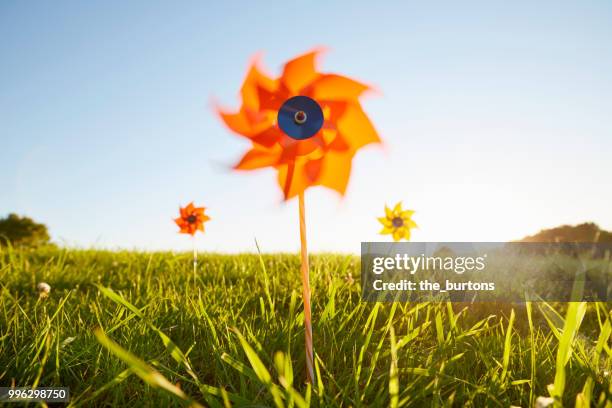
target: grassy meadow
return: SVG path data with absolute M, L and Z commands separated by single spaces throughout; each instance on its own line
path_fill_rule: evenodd
M 547 304 L 366 303 L 360 300 L 359 258 L 332 254 L 311 255 L 311 273 L 316 380 L 312 385 L 305 384 L 304 344 L 299 257 L 295 254 L 200 255 L 199 273 L 194 278 L 190 254 L 119 252 L 50 249 L 18 250 L 2 247 L 0 251 L 0 386 L 70 386 L 71 406 L 190 406 L 366 407 L 391 406 L 532 407 L 538 397 L 556 397 L 556 405 L 612 407 L 611 304 L 595 303 Z M 47 298 L 39 297 L 36 284 L 45 281 L 53 288 Z

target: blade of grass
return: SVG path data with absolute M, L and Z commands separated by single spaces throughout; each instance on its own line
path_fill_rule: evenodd
M 528 301 L 526 304 L 526 309 L 527 315 L 530 334 L 530 389 L 529 406 L 533 406 L 535 399 L 535 395 L 534 391 L 536 387 L 536 353 L 535 332 L 532 315 L 532 303 Z
M 166 349 L 175 361 L 183 365 L 192 378 L 200 385 L 200 382 L 192 368 L 188 359 L 182 351 L 167 335 L 152 323 L 150 321 L 139 309 L 124 298 L 109 288 L 104 287 L 100 285 L 96 285 L 101 292 L 103 294 L 114 302 L 127 308 L 144 321 L 160 338 Z
M 586 312 L 587 302 L 570 302 L 568 308 L 566 315 L 565 322 L 557 350 L 554 384 L 549 389 L 550 394 L 555 400 L 555 406 L 562 407 L 562 398 L 565 390 L 566 380 L 566 366 L 572 355 L 574 341 Z
M 242 334 L 236 329 L 231 330 L 236 334 L 245 353 L 257 378 L 269 391 L 277 407 L 284 407 L 284 404 L 281 393 L 277 385 L 273 383 L 271 375 L 255 351 L 246 340 Z
M 139 377 L 146 383 L 152 387 L 159 388 L 180 399 L 189 402 L 192 407 L 201 408 L 202 406 L 189 397 L 179 388 L 166 379 L 163 375 L 145 362 L 120 346 L 108 337 L 100 328 L 94 329 L 94 334 L 99 343 L 107 349 L 113 354 L 129 366 L 130 370 Z
M 390 408 L 397 408 L 399 400 L 399 382 L 398 367 L 397 346 L 394 329 L 391 325 L 390 332 L 391 362 L 389 372 L 389 384 Z
M 506 333 L 504 344 L 504 348 L 502 366 L 502 371 L 501 378 L 502 384 L 506 379 L 508 371 L 512 349 L 512 345 L 511 341 L 512 337 L 512 331 L 515 318 L 515 314 L 514 309 L 512 309 L 507 328 Z

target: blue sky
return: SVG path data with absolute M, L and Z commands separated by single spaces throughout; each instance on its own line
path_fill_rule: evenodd
M 380 5 L 369 2 L 288 3 L 284 2 L 139 2 L 1 2 L 0 13 L 0 216 L 14 211 L 47 223 L 56 242 L 85 248 L 189 249 L 191 240 L 177 233 L 172 220 L 179 206 L 192 200 L 207 206 L 212 219 L 197 246 L 205 251 L 255 251 L 255 237 L 264 251 L 298 250 L 297 202 L 282 203 L 273 170 L 238 174 L 227 170 L 249 145 L 228 132 L 212 112 L 212 101 L 238 107 L 237 93 L 252 54 L 261 51 L 267 71 L 277 73 L 283 62 L 318 45 L 329 48 L 320 68 L 354 77 L 375 85 L 382 92 L 366 97 L 364 106 L 385 141 L 384 147 L 369 147 L 358 153 L 346 197 L 319 188 L 309 191 L 306 198 L 310 245 L 313 251 L 359 251 L 359 241 L 379 240 L 376 216 L 382 215 L 384 204 L 403 200 L 421 228 L 412 235 L 416 241 L 486 241 L 515 239 L 547 227 L 590 220 L 612 230 L 612 159 L 612 2 L 576 1 L 388 2 Z

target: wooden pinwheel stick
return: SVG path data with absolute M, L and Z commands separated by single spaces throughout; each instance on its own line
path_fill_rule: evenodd
M 301 252 L 301 271 L 303 287 L 304 316 L 305 338 L 306 368 L 307 366 L 307 380 L 310 384 L 314 384 L 314 362 L 313 347 L 312 324 L 310 297 L 309 268 L 307 246 L 305 212 L 304 193 L 299 193 L 299 208 L 300 230 Z
M 194 283 L 196 282 L 197 270 L 197 252 L 196 245 L 195 236 L 196 235 L 192 236 L 193 256 L 193 277 Z

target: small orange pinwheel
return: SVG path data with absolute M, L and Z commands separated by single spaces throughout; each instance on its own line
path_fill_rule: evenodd
M 251 148 L 234 167 L 240 170 L 252 170 L 267 167 L 273 167 L 278 170 L 278 181 L 286 200 L 302 193 L 309 187 L 319 185 L 332 189 L 343 195 L 346 189 L 350 174 L 352 158 L 359 149 L 367 144 L 380 142 L 379 136 L 360 105 L 359 98 L 369 87 L 352 79 L 337 74 L 319 73 L 314 65 L 321 50 L 315 50 L 290 60 L 285 64 L 280 78 L 274 79 L 264 74 L 257 66 L 257 59 L 251 66 L 241 88 L 242 107 L 236 112 L 229 112 L 219 109 L 220 117 L 232 131 L 249 139 L 252 143 Z M 279 128 L 277 121 L 279 109 L 290 98 L 296 96 L 309 97 L 319 105 L 323 115 L 322 126 L 314 135 L 298 140 L 289 136 Z M 295 120 L 298 124 L 307 118 L 296 112 Z
M 206 207 L 195 207 L 192 201 L 185 207 L 179 207 L 180 217 L 174 220 L 176 224 L 180 227 L 179 233 L 189 234 L 193 237 L 198 230 L 204 233 L 204 223 L 211 218 L 204 213 Z

